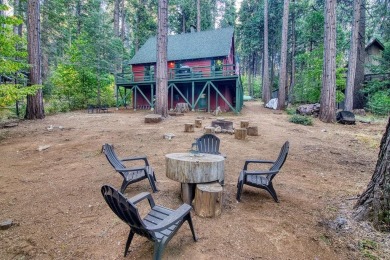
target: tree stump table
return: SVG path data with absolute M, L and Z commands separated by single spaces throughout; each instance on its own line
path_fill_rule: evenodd
M 185 123 L 185 127 L 184 132 L 194 132 L 194 124 L 192 123 Z
M 211 134 L 215 133 L 215 127 L 206 127 L 204 129 L 206 134 L 207 133 L 213 133 Z
M 245 128 L 239 128 L 235 129 L 235 139 L 241 140 L 245 140 L 247 135 L 247 129 Z
M 162 121 L 162 116 L 157 114 L 148 114 L 150 115 L 146 115 L 144 119 L 145 121 L 145 123 L 157 123 Z
M 249 124 L 249 121 L 247 120 L 241 120 L 240 123 L 240 128 L 248 128 Z
M 166 175 L 168 178 L 181 183 L 181 193 L 183 201 L 188 204 L 191 205 L 194 195 L 196 184 L 203 183 L 207 183 L 217 181 L 221 183 L 224 181 L 224 157 L 219 155 L 201 153 L 197 154 L 187 153 L 172 153 L 166 155 Z
M 202 119 L 195 119 L 195 127 L 197 128 L 201 128 L 202 126 Z
M 214 183 L 198 184 L 196 187 L 194 208 L 197 215 L 203 217 L 215 217 L 221 215 L 222 206 L 223 187 L 219 183 L 215 182 Z
M 247 135 L 250 136 L 258 136 L 258 127 L 256 126 L 248 126 L 247 131 Z

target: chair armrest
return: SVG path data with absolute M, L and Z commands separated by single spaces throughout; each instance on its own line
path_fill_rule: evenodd
M 134 204 L 136 204 L 141 201 L 145 199 L 148 199 L 149 203 L 151 207 L 151 208 L 155 206 L 154 200 L 150 193 L 148 192 L 143 192 L 127 200 Z
M 250 160 L 246 160 L 244 165 L 244 169 L 242 170 L 247 170 L 247 166 L 251 163 L 274 163 L 274 161 L 267 160 L 263 160 L 249 159 Z
M 129 172 L 134 171 L 145 170 L 146 172 L 146 167 L 144 166 L 140 167 L 126 168 L 116 168 L 114 169 L 118 172 Z
M 248 175 L 273 175 L 278 173 L 279 171 L 280 170 L 266 171 L 250 171 L 244 170 L 243 172 L 245 176 Z
M 146 156 L 139 156 L 135 157 L 129 157 L 121 159 L 121 161 L 131 161 L 138 160 L 142 160 L 144 161 L 146 166 L 149 166 L 149 164 Z
M 148 226 L 148 230 L 156 232 L 163 230 L 185 217 L 185 215 L 189 213 L 192 207 L 191 206 L 187 204 L 183 204 L 177 209 L 168 217 L 161 222 L 157 225 L 153 226 Z

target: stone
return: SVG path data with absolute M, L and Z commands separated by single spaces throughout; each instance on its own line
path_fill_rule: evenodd
M 0 228 L 1 230 L 5 230 L 9 228 L 13 225 L 13 220 L 9 219 L 5 220 L 0 223 Z

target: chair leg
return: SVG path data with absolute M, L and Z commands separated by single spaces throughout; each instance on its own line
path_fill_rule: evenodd
M 147 172 L 147 177 L 154 193 L 158 191 L 157 187 L 155 183 L 155 181 L 153 175 L 152 175 L 148 173 Z
M 121 188 L 120 190 L 122 194 L 123 194 L 125 190 L 129 184 L 125 179 L 124 179 L 122 183 Z
M 278 203 L 279 202 L 277 197 L 276 192 L 273 187 L 272 182 L 270 182 L 267 188 L 268 188 L 267 190 L 271 195 L 275 201 L 276 202 Z
M 241 172 L 238 179 L 237 188 L 237 193 L 236 197 L 237 201 L 241 202 L 239 201 L 241 201 L 241 198 L 240 200 L 243 188 L 244 183 L 243 182 L 243 175 Z
M 167 242 L 168 242 L 166 237 L 165 237 L 160 241 L 156 241 L 154 245 L 154 251 L 153 260 L 160 260 L 162 258 L 163 252 L 165 248 Z
M 130 231 L 127 242 L 126 243 L 124 255 L 125 258 L 127 254 L 128 253 L 128 249 L 129 249 L 131 243 L 134 236 L 134 233 L 131 229 Z
M 190 211 L 185 218 L 187 220 L 192 233 L 194 241 L 197 241 L 197 239 L 194 229 L 191 216 L 190 213 Z

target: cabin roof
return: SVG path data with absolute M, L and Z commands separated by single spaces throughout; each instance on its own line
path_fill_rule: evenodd
M 369 43 L 366 45 L 365 50 L 366 50 L 372 46 L 374 45 L 378 46 L 379 49 L 383 51 L 384 49 L 384 45 L 376 38 L 372 38 L 374 39 L 371 39 Z
M 168 50 L 167 57 L 168 61 L 185 60 L 228 56 L 231 48 L 234 31 L 233 27 L 229 27 L 221 29 L 173 35 L 168 36 Z M 131 65 L 135 64 L 156 63 L 156 36 L 149 38 L 146 42 L 129 62 Z

